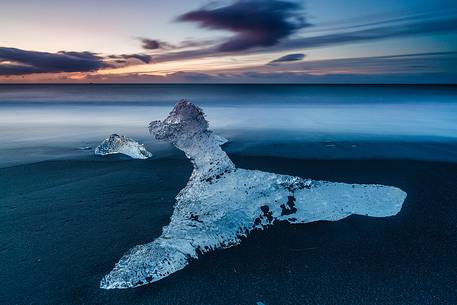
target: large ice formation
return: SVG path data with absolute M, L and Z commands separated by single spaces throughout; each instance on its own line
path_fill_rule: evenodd
M 100 145 L 95 148 L 95 154 L 97 155 L 122 154 L 129 156 L 135 159 L 146 159 L 152 156 L 152 155 L 149 151 L 145 149 L 143 145 L 132 139 L 122 136 L 116 134 L 112 134 L 109 138 L 105 139 Z
M 136 246 L 127 252 L 115 266 L 113 270 L 102 279 L 99 287 L 107 289 L 136 287 L 157 281 L 183 268 L 200 253 L 204 253 L 217 248 L 227 248 L 240 243 L 240 237 L 245 236 L 254 229 L 262 229 L 281 221 L 292 223 L 306 223 L 321 220 L 336 221 L 353 214 L 381 217 L 391 216 L 398 213 L 406 196 L 405 192 L 395 187 L 376 185 L 336 183 L 306 179 L 254 170 L 237 169 L 220 145 L 223 141 L 208 129 L 208 123 L 201 109 L 186 101 L 180 101 L 164 121 L 155 121 L 151 123 L 149 129 L 156 139 L 163 140 L 171 143 L 184 152 L 193 163 L 194 169 L 186 187 L 178 193 L 170 223 L 163 228 L 162 235 L 150 243 Z

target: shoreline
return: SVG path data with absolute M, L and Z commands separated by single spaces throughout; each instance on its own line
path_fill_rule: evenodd
M 360 140 L 296 141 L 270 142 L 267 137 L 266 133 L 259 133 L 255 141 L 253 135 L 248 135 L 247 139 L 239 139 L 236 132 L 226 137 L 232 139 L 222 147 L 231 156 L 240 157 L 247 156 L 259 158 L 283 158 L 287 159 L 332 161 L 337 160 L 355 161 L 359 160 L 374 161 L 392 160 L 405 161 L 444 162 L 457 163 L 457 141 L 453 140 L 440 139 L 435 141 L 416 141 L 412 139 L 408 141 L 394 141 L 384 140 L 370 141 Z M 94 149 L 101 141 L 90 140 L 84 141 L 75 141 L 47 146 L 31 146 L 23 147 L 20 156 L 13 154 L 17 149 L 13 147 L 0 150 L 0 169 L 23 165 L 29 165 L 41 162 L 75 160 L 91 161 L 122 160 L 131 160 L 126 156 L 119 156 L 102 157 L 94 155 Z M 170 145 L 164 143 L 152 141 L 149 136 L 133 137 L 146 145 L 146 149 L 153 152 L 152 160 L 184 157 L 183 153 Z M 92 150 L 83 150 L 76 148 L 80 146 L 89 146 Z M 225 132 L 217 133 L 225 136 Z
M 457 250 L 456 236 L 457 164 L 445 162 L 390 160 L 311 160 L 268 157 L 253 157 L 230 154 L 237 167 L 301 176 L 306 178 L 353 183 L 378 183 L 400 187 L 409 193 L 403 208 L 397 216 L 386 218 L 353 216 L 338 222 L 318 222 L 300 225 L 277 225 L 267 230 L 254 232 L 238 246 L 206 254 L 186 268 L 156 283 L 135 289 L 105 291 L 98 288 L 100 279 L 128 249 L 134 245 L 152 241 L 168 222 L 176 194 L 186 183 L 191 171 L 190 162 L 183 157 L 132 161 L 115 158 L 102 160 L 54 160 L 0 169 L 0 183 L 3 187 L 0 196 L 0 220 L 2 224 L 0 258 L 5 279 L 0 292 L 0 303 L 36 304 L 190 304 L 255 304 L 260 301 L 266 304 L 372 304 L 380 301 L 384 304 L 451 304 L 457 301 L 454 290 L 456 263 L 454 254 Z

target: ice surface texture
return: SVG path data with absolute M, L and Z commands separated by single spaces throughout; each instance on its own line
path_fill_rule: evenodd
M 145 149 L 143 145 L 132 139 L 122 136 L 116 134 L 112 134 L 109 138 L 105 139 L 100 145 L 96 147 L 95 152 L 96 155 L 122 154 L 129 156 L 135 159 L 146 159 L 152 156 L 150 152 Z
M 304 223 L 322 220 L 335 221 L 356 214 L 378 217 L 392 216 L 399 212 L 406 195 L 402 190 L 391 186 L 335 183 L 308 179 L 253 170 L 240 169 L 235 166 L 220 146 L 224 141 L 209 130 L 207 121 L 201 109 L 186 101 L 180 101 L 164 121 L 155 121 L 150 124 L 150 131 L 157 139 L 169 142 L 184 152 L 194 165 L 194 169 L 186 187 L 177 196 L 173 214 L 170 223 L 163 228 L 162 235 L 150 243 L 136 246 L 127 252 L 115 266 L 113 270 L 102 279 L 100 287 L 107 289 L 136 287 L 157 281 L 183 268 L 200 254 L 218 248 L 227 248 L 240 243 L 240 237 L 245 236 L 254 229 L 262 229 L 281 221 L 292 223 Z

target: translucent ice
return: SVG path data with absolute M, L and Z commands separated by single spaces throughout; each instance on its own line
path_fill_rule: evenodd
M 306 179 L 254 170 L 237 169 L 220 146 L 224 141 L 209 130 L 207 121 L 201 109 L 186 101 L 180 101 L 164 121 L 155 121 L 150 124 L 150 131 L 157 139 L 169 142 L 184 152 L 194 165 L 194 169 L 186 187 L 180 191 L 176 198 L 175 208 L 169 224 L 163 228 L 162 235 L 150 243 L 136 246 L 127 252 L 115 266 L 113 270 L 102 279 L 100 286 L 106 289 L 135 287 L 157 281 L 185 267 L 192 258 L 197 258 L 197 253 L 204 253 L 217 248 L 227 248 L 240 243 L 240 237 L 245 236 L 253 229 L 262 229 L 281 221 L 293 223 L 305 223 L 320 220 L 336 221 L 352 214 L 357 214 L 378 217 L 392 216 L 398 213 L 406 196 L 405 192 L 395 187 L 375 185 L 336 183 Z
M 129 156 L 135 159 L 146 159 L 152 156 L 150 152 L 145 149 L 143 145 L 132 139 L 122 136 L 116 134 L 112 134 L 109 138 L 105 139 L 100 145 L 95 148 L 95 154 L 97 155 L 122 154 Z

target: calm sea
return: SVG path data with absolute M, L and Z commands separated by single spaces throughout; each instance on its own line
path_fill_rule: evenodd
M 206 113 L 212 129 L 231 140 L 225 147 L 229 152 L 238 153 L 305 158 L 382 158 L 440 160 L 457 161 L 457 154 L 454 148 L 457 143 L 457 86 L 394 86 L 312 85 L 0 85 L 0 167 L 49 159 L 84 156 L 93 152 L 77 149 L 88 146 L 93 147 L 112 133 L 119 133 L 142 141 L 158 156 L 174 152 L 169 146 L 155 141 L 148 135 L 147 126 L 150 121 L 164 118 L 178 100 L 187 99 L 202 107 Z

